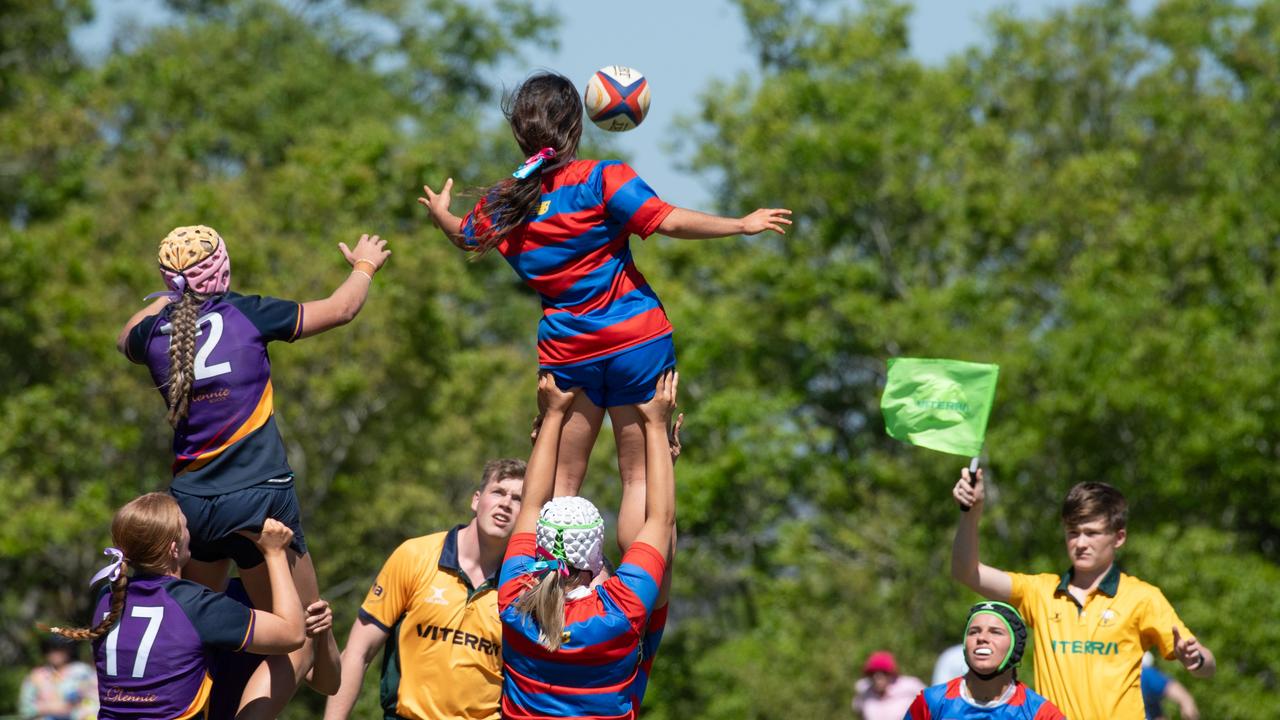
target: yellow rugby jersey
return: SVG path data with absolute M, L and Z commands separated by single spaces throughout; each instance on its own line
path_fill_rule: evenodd
M 457 535 L 461 525 L 449 531 L 411 539 L 399 546 L 385 563 L 359 611 L 360 616 L 389 633 L 382 667 L 381 700 L 385 718 L 402 718 L 406 720 L 431 720 L 460 718 L 498 720 L 502 673 L 501 640 L 502 629 L 497 607 L 496 573 L 475 589 L 457 562 Z
M 1146 650 L 1154 647 L 1166 660 L 1174 657 L 1173 626 L 1185 637 L 1193 636 L 1157 587 L 1123 573 L 1114 565 L 1082 607 L 1068 591 L 1069 571 L 1062 575 L 1008 573 L 1012 581 L 1011 604 L 1018 609 L 1035 636 L 1034 661 L 1036 691 L 1056 705 L 1070 720 L 1144 720 L 1145 714 L 1140 688 L 1141 657 Z

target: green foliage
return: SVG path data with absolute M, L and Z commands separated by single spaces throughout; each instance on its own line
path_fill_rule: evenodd
M 955 514 L 948 493 L 961 461 L 896 444 L 885 436 L 877 405 L 887 356 L 951 357 L 1000 363 L 1002 372 L 985 458 L 998 497 L 988 516 L 984 559 L 1007 569 L 1058 571 L 1065 564 L 1056 519 L 1061 496 L 1076 480 L 1101 479 L 1122 487 L 1134 505 L 1133 536 L 1160 532 L 1176 554 L 1133 552 L 1128 569 L 1161 585 L 1208 645 L 1239 666 L 1213 682 L 1190 681 L 1206 715 L 1244 718 L 1277 690 L 1275 643 L 1249 632 L 1252 620 L 1199 611 L 1199 604 L 1253 602 L 1251 617 L 1269 617 L 1280 605 L 1249 585 L 1274 567 L 1280 530 L 1275 479 L 1277 308 L 1280 200 L 1267 178 L 1273 165 L 1280 3 L 1165 2 L 1141 18 L 1123 2 L 1088 2 L 1034 22 L 1003 12 L 990 18 L 988 42 L 937 68 L 910 58 L 905 5 L 871 0 L 858 12 L 835 12 L 820 2 L 742 1 L 764 71 L 711 89 L 687 145 L 693 167 L 722 178 L 720 205 L 731 214 L 769 205 L 795 209 L 795 231 L 787 236 L 664 247 L 654 274 L 682 335 L 682 364 L 698 409 L 689 428 L 690 466 L 682 470 L 682 557 L 677 587 L 679 659 L 656 664 L 653 708 L 669 717 L 830 717 L 844 712 L 859 661 L 878 646 L 892 648 L 915 674 L 926 675 L 937 652 L 952 642 L 968 594 L 946 579 Z M 1185 582 L 1212 565 L 1218 586 Z
M 1280 148 L 1280 1 L 1167 0 L 1140 17 L 1123 2 L 1090 1 L 1034 22 L 1007 12 L 991 17 L 985 43 L 934 67 L 911 58 L 905 3 L 870 0 L 855 10 L 810 0 L 740 0 L 761 70 L 710 89 L 685 141 L 690 166 L 716 177 L 722 211 L 790 206 L 797 222 L 788 236 L 636 245 L 637 256 L 676 324 L 688 422 L 679 473 L 680 545 L 673 614 L 646 705 L 654 718 L 840 717 L 865 654 L 890 647 L 908 672 L 925 676 L 973 598 L 947 577 L 955 511 L 948 492 L 961 460 L 903 446 L 885 437 L 877 406 L 887 356 L 950 356 L 1002 365 L 985 462 L 993 478 L 983 558 L 1001 568 L 1054 571 L 1065 565 L 1056 518 L 1063 491 L 1082 478 L 1117 483 L 1133 503 L 1125 569 L 1160 586 L 1221 662 L 1214 681 L 1186 680 L 1207 717 L 1251 718 L 1277 694 L 1276 561 L 1280 554 L 1278 295 L 1280 192 L 1270 180 Z M 85 66 L 67 40 L 87 2 L 21 3 L 1 9 L 0 188 L 0 499 L 9 512 L 0 530 L 0 692 L 35 655 L 34 622 L 84 620 L 83 583 L 98 563 L 111 510 L 138 493 L 166 486 L 169 433 L 155 389 L 112 348 L 119 326 L 160 283 L 151 262 L 157 241 L 176 224 L 209 223 L 228 239 L 236 289 L 304 300 L 326 295 L 344 274 L 335 243 L 371 231 L 390 238 L 394 254 L 359 319 L 334 333 L 273 349 L 278 418 L 290 452 L 323 590 L 346 627 L 378 566 L 400 541 L 461 520 L 483 460 L 527 453 L 537 302 L 495 256 L 468 263 L 431 228 L 414 200 L 423 181 L 484 185 L 519 160 L 504 128 L 494 125 L 486 68 L 515 56 L 533 26 L 544 43 L 549 21 L 527 4 L 415 0 L 284 3 L 261 0 L 173 0 L 177 21 L 120 43 L 100 65 Z M 618 499 L 609 438 L 598 445 L 588 489 L 606 507 Z M 376 677 L 369 673 L 357 716 L 377 715 Z M 321 699 L 303 691 L 288 717 L 316 717 Z

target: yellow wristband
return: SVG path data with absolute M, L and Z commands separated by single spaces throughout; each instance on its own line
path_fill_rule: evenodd
M 373 278 L 370 274 L 362 270 L 356 269 L 352 271 L 352 274 L 359 274 L 365 276 L 371 284 Z
M 353 265 L 353 270 L 359 271 L 361 264 L 367 265 L 368 267 L 367 275 L 372 279 L 372 274 L 376 272 L 377 268 L 373 262 L 366 259 L 358 259 Z

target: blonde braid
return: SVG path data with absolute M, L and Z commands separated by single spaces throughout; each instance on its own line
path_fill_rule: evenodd
M 116 624 L 124 609 L 128 580 L 126 563 L 122 563 L 120 567 L 120 574 L 111 586 L 111 604 L 107 616 L 95 626 L 89 629 L 83 628 L 66 628 L 56 627 L 48 628 L 50 632 L 72 640 L 94 640 L 110 631 Z
M 187 290 L 170 315 L 171 326 L 168 400 L 169 408 L 167 419 L 171 426 L 176 428 L 180 421 L 187 416 L 194 377 L 195 346 L 198 312 L 204 298 Z

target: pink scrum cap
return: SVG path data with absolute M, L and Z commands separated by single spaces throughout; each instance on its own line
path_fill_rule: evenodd
M 188 287 L 197 294 L 212 295 L 226 292 L 229 287 L 230 271 L 230 260 L 223 240 L 214 229 L 204 226 L 186 226 L 173 229 L 162 241 L 158 253 L 159 266 L 166 285 L 171 290 L 180 294 Z

